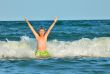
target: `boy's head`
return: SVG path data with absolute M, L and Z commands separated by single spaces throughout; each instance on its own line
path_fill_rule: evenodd
M 44 36 L 45 32 L 45 30 L 41 25 L 38 31 L 40 36 Z

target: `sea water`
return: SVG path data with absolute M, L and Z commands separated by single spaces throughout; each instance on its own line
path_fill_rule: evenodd
M 52 57 L 51 58 L 43 59 L 36 59 L 34 53 L 36 50 L 37 44 L 34 36 L 31 31 L 27 25 L 24 21 L 0 21 L 0 74 L 109 74 L 110 72 L 110 25 L 110 20 L 59 20 L 55 25 L 48 37 L 47 45 L 47 49 L 49 53 L 50 53 Z M 45 26 L 43 27 L 47 30 L 52 23 L 52 21 L 31 21 L 31 23 L 35 29 L 37 31 L 40 26 Z

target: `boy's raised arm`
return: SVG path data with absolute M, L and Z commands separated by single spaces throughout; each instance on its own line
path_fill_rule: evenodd
M 38 34 L 34 29 L 28 20 L 24 17 L 25 20 L 29 27 L 32 31 L 34 35 L 36 38 L 37 40 L 39 36 Z
M 58 17 L 55 17 L 54 21 L 45 34 L 46 37 L 48 37 L 48 35 L 53 27 L 57 21 Z

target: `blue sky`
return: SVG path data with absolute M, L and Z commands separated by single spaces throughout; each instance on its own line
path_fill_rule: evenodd
M 94 19 L 110 19 L 110 0 L 0 0 L 0 20 L 25 20 L 21 17 L 25 16 L 30 20 L 52 20 L 54 16 L 58 16 L 60 20 L 73 20 Z

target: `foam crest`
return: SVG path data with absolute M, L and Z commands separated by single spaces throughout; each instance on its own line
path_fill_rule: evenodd
M 91 40 L 91 39 L 86 38 L 82 38 L 81 40 L 71 42 L 67 41 L 69 42 L 61 41 L 59 41 L 55 40 L 47 43 L 50 43 L 48 45 L 49 51 L 53 56 L 58 57 L 69 57 L 80 56 L 84 56 L 99 57 L 110 57 L 110 44 L 109 46 L 110 42 L 110 38 L 108 37 L 109 38 L 105 37 L 100 37 L 102 38 L 96 38 Z
M 7 40 L 6 42 L 4 41 L 0 41 L 0 58 L 33 58 L 34 56 L 34 52 L 33 48 L 35 48 L 34 45 L 35 47 L 35 42 L 31 39 L 29 37 L 23 36 L 22 38 L 21 36 L 21 41 L 11 41 Z
M 98 38 L 91 39 L 85 38 L 83 38 L 79 40 L 73 41 L 60 41 L 56 40 L 48 41 L 47 44 L 47 49 L 52 56 L 55 57 L 67 57 L 82 56 L 98 57 L 110 57 L 110 37 L 102 37 Z M 35 39 L 30 38 L 26 36 L 22 36 L 20 41 L 8 41 L 10 40 L 4 41 L 0 41 L 0 58 L 35 58 L 35 57 L 34 53 L 36 48 L 36 44 Z

